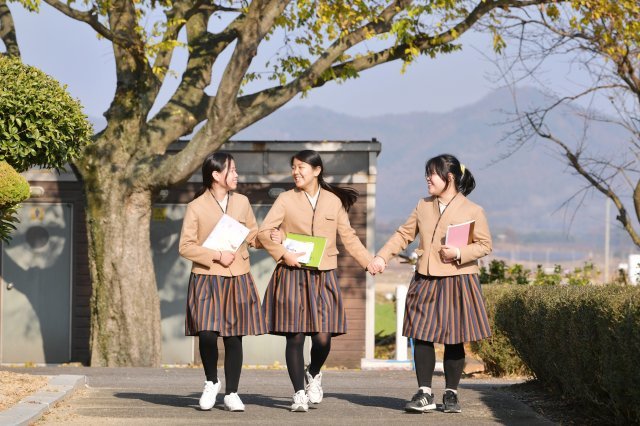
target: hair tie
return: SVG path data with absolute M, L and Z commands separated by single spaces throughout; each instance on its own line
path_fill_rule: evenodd
M 465 165 L 461 163 L 460 166 L 460 168 L 463 176 L 465 173 L 466 169 Z

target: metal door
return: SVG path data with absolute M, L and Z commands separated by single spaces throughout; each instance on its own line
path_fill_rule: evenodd
M 61 204 L 37 204 L 25 203 L 18 210 L 19 223 L 10 243 L 2 244 L 2 294 L 0 308 L 2 312 L 2 324 L 0 332 L 0 355 L 2 363 L 67 363 L 71 356 L 71 338 L 72 238 L 72 205 L 67 203 Z

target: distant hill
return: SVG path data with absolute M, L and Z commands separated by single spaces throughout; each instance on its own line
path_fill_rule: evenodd
M 497 90 L 476 103 L 445 113 L 426 113 L 392 114 L 368 118 L 350 116 L 315 107 L 283 108 L 238 134 L 234 140 L 266 139 L 291 140 L 367 140 L 375 137 L 383 146 L 379 157 L 377 217 L 378 232 L 384 234 L 398 225 L 407 217 L 420 197 L 425 195 L 424 164 L 429 157 L 445 152 L 457 155 L 476 177 L 477 188 L 469 197 L 485 207 L 493 231 L 517 236 L 520 241 L 542 241 L 581 240 L 601 246 L 604 223 L 604 198 L 598 194 L 588 194 L 578 212 L 576 201 L 563 208 L 563 204 L 586 186 L 584 180 L 573 175 L 546 142 L 527 145 L 503 160 L 497 161 L 511 150 L 508 142 L 499 142 L 509 129 L 507 111 L 513 111 L 514 105 L 511 93 L 507 90 Z M 611 149 L 611 141 L 624 137 L 617 129 L 598 125 L 590 128 L 590 143 L 598 144 L 603 150 Z M 559 112 L 552 117 L 554 127 L 563 135 L 580 136 L 583 122 Z M 519 89 L 517 98 L 520 105 L 540 105 L 544 97 L 534 89 Z M 614 233 L 616 239 L 626 240 L 622 232 Z

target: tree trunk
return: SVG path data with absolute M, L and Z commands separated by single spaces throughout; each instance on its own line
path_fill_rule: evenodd
M 113 174 L 105 170 L 108 166 L 103 165 L 102 170 L 91 176 L 85 176 L 85 185 L 87 197 L 87 225 L 89 244 L 89 260 L 93 290 L 91 301 L 91 366 L 159 366 L 161 349 L 160 309 L 150 245 L 151 190 L 132 187 L 130 175 L 125 172 Z

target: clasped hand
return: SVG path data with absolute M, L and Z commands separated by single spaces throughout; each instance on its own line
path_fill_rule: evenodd
M 375 275 L 378 273 L 383 273 L 385 268 L 386 268 L 386 264 L 384 260 L 379 256 L 375 256 L 371 262 L 369 264 L 366 269 L 371 275 Z

